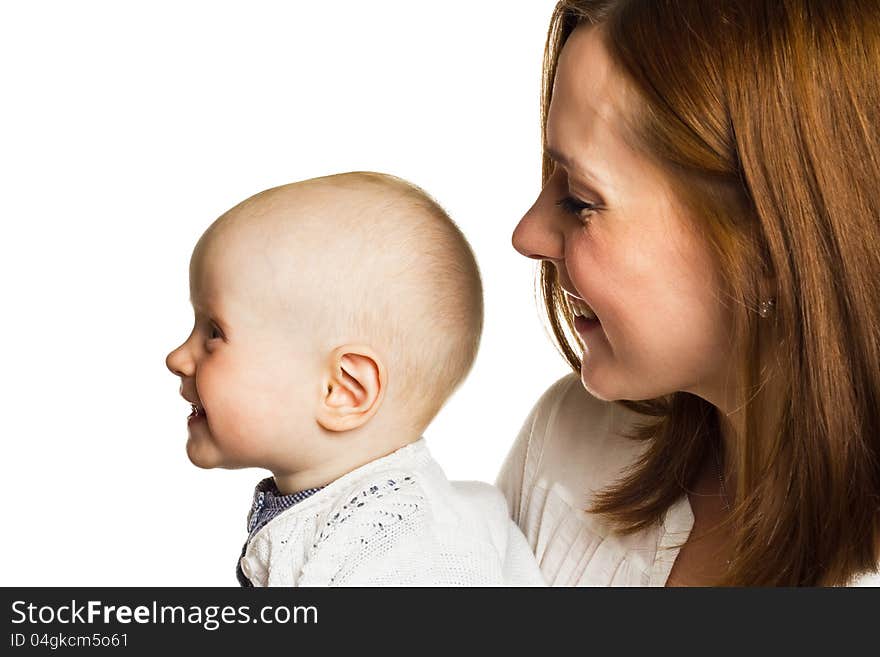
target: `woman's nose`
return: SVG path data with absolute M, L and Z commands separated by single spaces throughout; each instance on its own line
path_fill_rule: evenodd
M 168 354 L 166 358 L 166 367 L 174 374 L 181 377 L 191 376 L 194 370 L 192 359 L 186 348 L 186 343 L 180 346 Z
M 512 234 L 512 244 L 515 250 L 526 257 L 542 260 L 561 260 L 564 252 L 564 244 L 562 234 L 555 225 L 554 212 L 546 207 L 543 193 L 521 219 Z

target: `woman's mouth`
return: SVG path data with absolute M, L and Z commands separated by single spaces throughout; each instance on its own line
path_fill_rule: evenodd
M 579 317 L 591 321 L 599 321 L 595 313 L 592 309 L 584 300 L 566 293 L 566 299 L 570 309 L 575 317 Z
M 599 320 L 594 317 L 593 319 L 583 316 L 575 316 L 574 323 L 575 330 L 579 333 L 584 333 L 589 332 L 601 326 Z
M 204 408 L 196 404 L 191 404 L 192 409 L 190 414 L 187 419 L 189 424 L 196 421 L 202 420 L 206 418 L 206 414 Z
M 566 293 L 566 300 L 574 316 L 574 328 L 580 335 L 594 330 L 601 326 L 597 316 L 590 306 L 584 300 Z

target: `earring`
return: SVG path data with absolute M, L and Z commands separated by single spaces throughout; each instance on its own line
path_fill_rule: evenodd
M 760 302 L 758 310 L 758 313 L 761 318 L 765 318 L 768 317 L 774 308 L 775 304 L 775 298 L 770 298 Z

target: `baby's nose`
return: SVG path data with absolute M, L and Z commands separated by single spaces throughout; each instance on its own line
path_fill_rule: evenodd
M 186 370 L 188 369 L 186 362 L 188 360 L 183 352 L 183 344 L 167 355 L 165 362 L 168 369 L 174 374 L 180 377 L 184 377 L 187 376 Z

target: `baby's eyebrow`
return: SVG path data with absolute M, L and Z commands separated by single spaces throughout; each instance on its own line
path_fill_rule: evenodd
M 195 311 L 204 315 L 217 324 L 220 329 L 226 334 L 227 332 L 227 326 L 225 321 L 224 321 L 210 304 L 203 306 L 194 302 L 191 296 L 190 298 L 190 302 Z
M 190 296 L 189 301 L 192 307 L 197 311 L 203 312 L 206 314 L 210 314 L 211 309 L 210 304 L 203 305 L 194 301 L 192 296 Z

